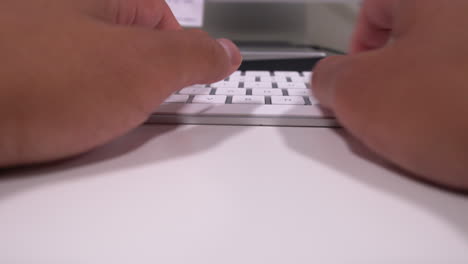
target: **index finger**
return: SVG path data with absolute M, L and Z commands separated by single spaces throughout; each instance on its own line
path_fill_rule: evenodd
M 145 0 L 133 1 L 125 0 L 134 6 L 127 10 L 133 13 L 134 20 L 132 24 L 141 26 L 150 27 L 154 29 L 163 30 L 182 30 L 182 28 L 178 22 L 169 6 L 166 1 L 162 0 Z
M 133 25 L 141 27 L 162 30 L 182 30 L 182 28 L 175 17 L 169 6 L 165 0 L 105 0 L 101 1 L 89 0 L 81 0 L 78 3 L 85 12 L 100 19 L 104 20 L 109 23 L 121 25 Z

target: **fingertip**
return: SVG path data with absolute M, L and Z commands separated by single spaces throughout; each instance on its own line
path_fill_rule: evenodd
M 335 88 L 336 80 L 343 66 L 345 56 L 331 56 L 321 60 L 314 68 L 314 73 L 312 79 L 312 89 L 315 96 L 320 102 L 324 106 L 328 108 L 333 108 L 333 103 L 335 95 Z
M 184 78 L 179 78 L 181 85 L 204 84 L 216 82 L 227 77 L 239 67 L 242 61 L 242 57 L 239 49 L 232 41 L 223 38 L 219 39 L 215 39 L 209 36 L 207 32 L 200 30 L 193 29 L 180 32 L 161 32 L 160 35 L 165 35 L 164 39 L 166 54 L 171 53 L 170 55 L 181 59 L 174 62 L 183 74 Z
M 223 38 L 219 39 L 217 39 L 218 43 L 222 46 L 226 53 L 230 61 L 231 67 L 231 72 L 236 70 L 240 65 L 241 64 L 243 59 L 239 49 L 233 42 L 227 39 Z

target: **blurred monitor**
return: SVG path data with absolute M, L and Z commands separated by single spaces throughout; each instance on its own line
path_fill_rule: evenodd
M 259 58 L 276 54 L 280 56 L 301 56 L 306 53 L 315 52 L 318 47 L 326 48 L 330 51 L 345 51 L 357 11 L 357 0 L 206 0 L 204 24 L 203 28 L 215 37 L 224 37 L 234 40 L 241 48 L 245 59 Z
M 263 3 L 282 2 L 287 2 L 291 3 L 296 2 L 316 2 L 327 3 L 325 2 L 331 3 L 336 2 L 334 3 L 341 2 L 358 2 L 361 0 L 208 0 L 206 1 L 215 2 L 250 2 Z

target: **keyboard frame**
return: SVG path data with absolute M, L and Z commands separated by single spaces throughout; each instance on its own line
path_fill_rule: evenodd
M 152 123 L 177 124 L 225 125 L 269 126 L 284 126 L 307 127 L 339 127 L 339 124 L 332 114 L 318 106 L 310 105 L 299 106 L 295 105 L 235 105 L 231 104 L 219 105 L 197 104 L 171 103 L 169 104 L 164 104 L 158 109 L 158 113 L 151 116 L 147 122 Z
M 317 105 L 272 105 L 224 104 L 220 105 L 210 104 L 174 103 L 165 103 L 160 106 L 156 112 L 149 117 L 146 123 L 173 124 L 223 125 L 267 126 L 284 126 L 307 127 L 340 127 L 338 122 L 331 113 Z M 245 61 L 238 70 L 242 71 L 310 71 L 318 61 L 324 58 L 323 54 L 318 57 L 254 61 Z

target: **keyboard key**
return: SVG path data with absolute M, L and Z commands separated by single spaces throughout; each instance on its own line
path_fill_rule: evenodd
M 273 87 L 272 83 L 270 82 L 245 82 L 244 84 L 244 88 L 248 88 L 257 89 L 257 88 L 264 89 L 272 89 Z
M 311 78 L 313 73 L 309 71 L 305 71 L 301 73 L 303 74 L 302 75 L 305 77 L 309 78 L 310 79 Z
M 239 82 L 237 81 L 221 81 L 214 83 L 210 84 L 211 87 L 218 88 L 238 88 L 239 86 Z
M 293 71 L 275 71 L 274 74 L 274 76 L 278 76 L 291 77 L 300 77 L 299 72 Z
M 307 89 L 307 86 L 302 82 L 298 83 L 292 82 L 281 82 L 276 84 L 279 86 L 277 87 L 281 89 L 282 88 L 301 89 Z
M 287 82 L 287 78 L 283 76 L 276 77 L 274 76 L 239 76 L 234 78 L 234 80 L 238 81 L 247 82 Z
M 211 91 L 211 88 L 198 88 L 188 87 L 181 90 L 180 90 L 179 94 L 190 95 L 209 95 Z
M 165 103 L 186 103 L 189 98 L 189 96 L 187 95 L 179 95 L 175 94 L 170 96 L 165 100 Z
M 271 75 L 269 71 L 246 71 L 245 74 L 245 76 L 259 76 L 257 77 L 266 76 L 271 76 Z
M 273 82 L 275 77 L 269 76 L 246 76 L 246 79 L 245 77 L 244 82 Z
M 270 76 L 263 76 L 259 77 L 261 82 L 273 82 L 274 77 Z
M 303 97 L 299 96 L 272 96 L 271 98 L 273 106 L 274 105 L 305 105 L 305 102 Z
M 288 82 L 287 77 L 283 76 L 273 76 L 272 78 L 271 76 L 271 81 L 274 82 Z
M 236 71 L 229 76 L 230 77 L 241 76 L 242 72 L 240 71 Z
M 233 96 L 232 100 L 232 104 L 265 104 L 265 97 L 263 96 Z
M 311 96 L 312 94 L 310 89 L 288 89 L 288 94 L 291 96 Z
M 257 82 L 257 79 L 259 79 L 258 81 L 262 80 L 259 78 L 261 77 L 253 76 L 244 76 L 243 82 Z
M 281 89 L 253 89 L 252 92 L 253 95 L 271 96 L 273 95 L 278 96 L 282 96 L 283 94 Z
M 242 88 L 217 88 L 215 94 L 218 95 L 245 95 L 247 94 L 247 90 Z
M 246 76 L 242 76 L 238 75 L 240 76 L 231 76 L 229 77 L 229 81 L 244 82 L 246 78 Z
M 211 104 L 225 104 L 227 96 L 219 95 L 199 95 L 195 96 L 192 102 L 192 103 Z
M 308 83 L 310 80 L 306 82 L 304 78 L 305 77 L 299 76 L 295 76 L 297 77 L 290 77 L 292 82 L 295 83 Z

